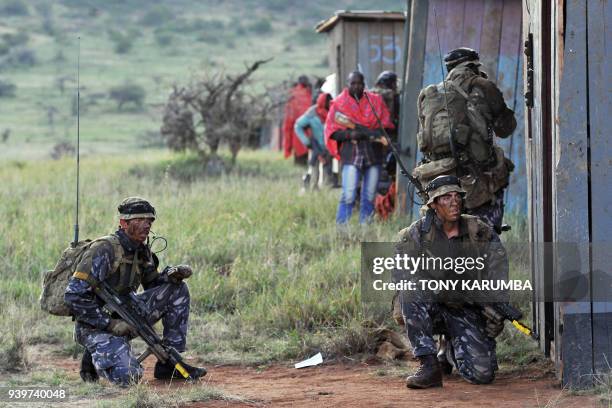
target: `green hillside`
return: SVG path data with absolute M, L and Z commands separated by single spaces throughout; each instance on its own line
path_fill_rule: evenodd
M 273 86 L 300 74 L 323 75 L 328 74 L 326 37 L 314 33 L 313 26 L 339 9 L 373 9 L 403 10 L 404 1 L 392 0 L 375 2 L 340 0 L 332 4 L 321 0 L 301 2 L 291 0 L 197 1 L 186 0 L 162 1 L 128 0 L 86 1 L 68 0 L 53 2 L 43 1 L 3 0 L 0 4 L 0 144 L 0 159 L 48 157 L 53 145 L 74 138 L 76 125 L 74 102 L 78 37 L 81 37 L 81 132 L 84 154 L 159 144 L 158 132 L 161 121 L 161 109 L 172 83 L 186 83 L 193 75 L 221 70 L 238 73 L 246 63 L 261 58 L 275 57 L 254 75 L 253 87 Z M 109 98 L 111 88 L 127 84 L 141 86 L 145 93 L 142 107 L 127 103 L 119 109 L 117 102 Z

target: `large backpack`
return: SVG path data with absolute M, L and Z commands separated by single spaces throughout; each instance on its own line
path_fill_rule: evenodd
M 70 310 L 64 302 L 64 294 L 70 278 L 75 271 L 76 267 L 80 262 L 85 252 L 96 242 L 104 240 L 109 242 L 113 248 L 114 256 L 114 263 L 112 267 L 112 271 L 117 270 L 122 262 L 124 251 L 116 235 L 111 235 L 92 240 L 86 240 L 80 241 L 73 247 L 72 245 L 65 249 L 53 270 L 46 271 L 44 275 L 42 292 L 40 298 L 40 305 L 43 310 L 51 314 L 59 316 L 71 316 Z
M 465 153 L 463 160 L 469 160 L 481 164 L 491 163 L 492 149 L 492 141 L 488 123 L 490 119 L 475 102 L 484 97 L 476 89 L 473 96 L 466 91 L 470 88 L 471 79 L 475 78 L 474 73 L 467 68 L 455 68 L 447 80 L 436 85 L 431 85 L 423 89 L 419 95 L 418 102 L 418 112 L 421 128 L 417 136 L 418 148 L 432 160 L 452 156 L 450 134 L 457 153 Z

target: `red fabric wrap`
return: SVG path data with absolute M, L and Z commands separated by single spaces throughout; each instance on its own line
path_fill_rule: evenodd
M 328 112 L 328 110 L 325 105 L 326 105 L 327 99 L 329 95 L 329 94 L 323 92 L 317 97 L 316 106 L 316 112 L 319 117 L 321 121 L 321 123 L 325 124 Z
M 328 115 L 325 124 L 325 143 L 330 153 L 339 160 L 339 154 L 337 142 L 331 138 L 331 135 L 338 130 L 344 130 L 347 128 L 335 122 L 335 113 L 339 111 L 350 119 L 353 123 L 361 125 L 370 129 L 374 129 L 378 128 L 378 123 L 370 105 L 366 99 L 367 96 L 379 117 L 384 128 L 393 130 L 394 126 L 391 121 L 389 111 L 380 95 L 364 91 L 364 95 L 357 102 L 349 93 L 346 87 L 337 98 L 332 101 Z
M 311 105 L 312 95 L 310 89 L 299 84 L 291 88 L 289 99 L 285 106 L 285 111 L 283 125 L 283 145 L 285 158 L 288 158 L 293 153 L 297 157 L 307 154 L 308 150 L 301 142 L 294 131 L 294 126 L 295 122 Z

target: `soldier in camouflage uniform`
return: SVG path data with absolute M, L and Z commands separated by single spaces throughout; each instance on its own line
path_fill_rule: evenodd
M 75 333 L 76 341 L 85 347 L 80 374 L 84 381 L 94 381 L 103 376 L 113 383 L 124 386 L 139 381 L 143 375 L 143 369 L 131 351 L 130 340 L 136 336 L 135 328 L 103 309 L 103 303 L 94 293 L 88 282 L 78 276 L 90 275 L 98 281 L 107 281 L 119 295 L 126 295 L 131 292 L 135 293 L 141 283 L 144 291 L 136 296 L 148 314 L 149 323 L 153 324 L 161 319 L 163 324 L 163 340 L 166 345 L 174 347 L 179 353 L 185 351 L 190 303 L 188 287 L 182 280 L 191 276 L 191 268 L 187 266 L 167 267 L 160 274 L 157 270 L 159 261 L 146 244 L 151 227 L 156 217 L 155 210 L 151 204 L 142 198 L 131 197 L 124 200 L 119 206 L 120 228 L 113 234 L 95 241 L 83 255 L 65 291 L 64 299 L 76 320 Z M 180 378 L 174 371 L 174 367 L 156 362 L 154 377 L 160 379 Z M 195 368 L 190 374 L 196 378 L 207 373 L 204 369 Z
M 497 366 L 495 350 L 496 346 L 495 338 L 503 329 L 503 319 L 490 319 L 484 316 L 480 307 L 463 302 L 464 298 L 451 292 L 452 300 L 437 297 L 431 293 L 407 291 L 400 293 L 401 307 L 408 337 L 413 347 L 413 355 L 420 360 L 421 366 L 415 374 L 407 378 L 407 387 L 412 388 L 424 388 L 442 386 L 442 371 L 436 356 L 437 350 L 433 335 L 445 333 L 448 337 L 450 345 L 448 352 L 450 360 L 461 376 L 472 384 L 485 384 L 493 381 Z M 444 175 L 436 178 L 426 187 L 429 197 L 428 206 L 435 211 L 429 229 L 423 226 L 427 218 L 419 220 L 400 232 L 398 253 L 408 253 L 414 256 L 425 252 L 429 255 L 442 256 L 440 252 L 456 251 L 478 253 L 486 259 L 486 279 L 506 280 L 508 276 L 508 262 L 506 254 L 497 234 L 486 224 L 476 217 L 461 214 L 463 198 L 465 194 L 457 177 Z M 411 278 L 416 279 L 422 271 L 417 271 Z
M 428 86 L 422 90 L 418 98 L 418 107 L 421 130 L 418 137 L 420 149 L 423 153 L 423 160 L 414 172 L 424 186 L 436 176 L 443 174 L 452 174 L 460 178 L 467 195 L 463 205 L 465 213 L 477 216 L 500 233 L 504 211 L 504 191 L 509 182 L 509 174 L 514 170 L 514 164 L 504 156 L 503 150 L 495 144 L 495 137 L 508 138 L 515 129 L 517 124 L 513 111 L 506 105 L 502 93 L 480 68 L 479 55 L 474 49 L 462 47 L 449 52 L 444 58 L 448 73 L 445 80 L 443 93 L 441 84 Z M 447 107 L 450 113 L 448 116 L 440 115 L 441 110 L 445 112 Z M 451 130 L 442 125 L 451 123 Z M 449 95 L 444 98 L 435 96 L 444 94 Z M 452 146 L 449 138 L 452 132 Z

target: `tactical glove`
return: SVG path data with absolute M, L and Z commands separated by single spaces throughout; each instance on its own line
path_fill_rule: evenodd
M 487 320 L 485 331 L 486 332 L 488 337 L 492 338 L 496 338 L 503 330 L 504 326 L 504 321 L 498 322 L 490 320 Z
M 177 283 L 185 279 L 189 278 L 192 274 L 192 268 L 188 265 L 177 265 L 169 268 L 167 273 L 169 278 L 173 281 Z
M 123 320 L 119 319 L 111 319 L 111 320 L 107 328 L 108 331 L 117 336 L 124 336 L 137 337 L 138 335 L 136 329 Z
M 491 306 L 488 305 L 483 308 L 483 313 L 486 318 L 486 324 L 485 331 L 490 338 L 495 338 L 503 331 L 504 325 L 505 320 L 503 316 L 499 313 Z

